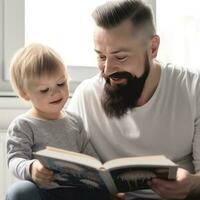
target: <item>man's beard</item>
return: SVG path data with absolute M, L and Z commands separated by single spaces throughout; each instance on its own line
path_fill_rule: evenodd
M 101 98 L 101 103 L 103 108 L 105 112 L 108 117 L 115 117 L 119 118 L 126 114 L 128 110 L 133 108 L 136 107 L 138 100 L 140 97 L 144 87 L 145 82 L 148 76 L 150 69 L 150 65 L 149 63 L 147 53 L 145 56 L 145 67 L 144 72 L 142 76 L 138 78 L 137 77 L 133 77 L 129 72 L 117 72 L 109 76 L 107 76 L 103 74 L 102 75 L 105 79 L 106 82 L 104 86 L 104 90 L 103 94 Z M 128 81 L 127 82 L 126 84 L 119 84 L 111 85 L 110 83 L 110 79 L 108 79 L 113 77 L 116 78 L 124 78 Z

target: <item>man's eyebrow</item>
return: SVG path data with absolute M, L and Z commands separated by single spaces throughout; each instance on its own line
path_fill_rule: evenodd
M 112 51 L 111 54 L 123 53 L 121 52 L 125 53 L 123 52 L 129 52 L 130 50 L 123 48 L 115 51 Z
M 124 48 L 114 51 L 112 51 L 111 54 L 115 54 L 123 52 L 130 52 L 130 50 Z M 100 54 L 102 53 L 102 52 L 96 49 L 93 50 L 97 53 Z
M 99 54 L 101 54 L 101 51 L 100 51 L 96 49 L 94 49 L 95 52 Z

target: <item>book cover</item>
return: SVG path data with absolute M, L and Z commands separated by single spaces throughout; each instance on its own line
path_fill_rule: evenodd
M 34 153 L 34 157 L 40 161 L 44 166 L 50 169 L 54 172 L 54 181 L 51 186 L 52 187 L 88 187 L 92 189 L 95 188 L 103 189 L 107 189 L 104 182 L 101 177 L 98 170 L 96 168 L 88 166 L 83 164 L 75 163 L 72 161 L 66 161 L 61 159 L 49 157 L 50 156 L 39 155 L 36 153 Z
M 84 187 L 104 189 L 108 190 L 110 193 L 114 194 L 118 192 L 127 192 L 142 189 L 147 189 L 148 187 L 147 181 L 155 177 L 163 178 L 164 179 L 171 180 L 176 179 L 177 165 L 163 155 L 146 156 L 136 157 L 128 157 L 115 159 L 108 161 L 103 164 L 97 159 L 87 155 L 80 153 L 73 152 L 55 148 L 51 147 L 47 147 L 46 149 L 33 153 L 34 157 L 39 160 L 45 166 L 50 169 L 54 171 L 55 176 L 54 185 L 58 187 Z

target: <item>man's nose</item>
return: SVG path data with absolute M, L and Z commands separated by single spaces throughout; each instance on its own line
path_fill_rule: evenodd
M 110 75 L 111 74 L 116 70 L 114 65 L 112 61 L 110 59 L 106 59 L 104 65 L 104 74 L 106 75 Z

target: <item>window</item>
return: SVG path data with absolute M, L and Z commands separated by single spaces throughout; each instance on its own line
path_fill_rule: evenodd
M 157 9 L 156 10 L 157 19 L 156 21 L 158 34 L 160 35 L 161 39 L 161 43 L 158 57 L 160 60 L 170 62 L 187 67 L 187 68 L 200 69 L 199 51 L 200 41 L 200 14 L 199 9 L 200 3 L 196 0 L 171 0 L 165 1 L 161 0 L 157 0 L 156 5 Z
M 103 0 L 95 0 L 91 1 L 89 0 L 85 1 L 79 0 L 74 1 L 58 0 L 60 1 L 54 0 L 33 0 L 25 0 L 25 43 L 28 44 L 32 42 L 40 42 L 48 45 L 55 49 L 62 57 L 68 67 L 68 69 L 71 79 L 70 88 L 71 93 L 79 83 L 84 79 L 92 76 L 97 73 L 98 70 L 96 66 L 96 56 L 93 49 L 93 40 L 92 33 L 93 35 L 92 27 L 93 19 L 92 21 L 91 13 L 94 7 L 98 4 L 105 1 Z
M 93 21 L 91 15 L 92 10 L 99 4 L 106 1 L 104 0 L 83 1 L 81 0 L 72 1 L 60 0 L 33 0 L 20 0 L 16 1 L 8 0 L 0 0 L 2 4 L 1 8 L 4 13 L 4 23 L 2 23 L 4 30 L 2 34 L 2 40 L 5 44 L 2 53 L 3 62 L 1 68 L 2 74 L 1 81 L 5 84 L 1 85 L 0 91 L 4 91 L 11 90 L 9 83 L 8 71 L 10 59 L 16 50 L 25 44 L 28 44 L 32 42 L 40 42 L 48 45 L 55 49 L 62 57 L 67 64 L 71 79 L 70 86 L 70 91 L 73 92 L 77 85 L 84 79 L 97 73 L 98 70 L 96 66 L 96 56 L 93 49 L 93 35 L 92 25 Z M 152 3 L 155 0 L 148 0 Z
M 24 44 L 24 0 L 19 0 L 15 1 L 11 0 L 0 0 L 0 45 L 1 43 L 0 50 L 0 88 L 1 94 L 11 90 L 10 84 L 9 83 L 8 76 L 9 62 L 11 57 L 13 56 L 14 52 Z
M 96 67 L 96 59 L 94 54 L 92 37 L 93 31 L 91 26 L 93 22 L 90 14 L 95 6 L 107 0 L 77 0 L 73 1 L 59 0 L 19 0 L 15 1 L 11 0 L 0 0 L 0 44 L 2 44 L 0 47 L 0 92 L 12 91 L 8 79 L 8 67 L 10 59 L 16 50 L 25 44 L 33 42 L 40 42 L 45 43 L 52 47 L 61 54 L 68 66 L 69 71 L 72 80 L 70 84 L 71 93 L 80 81 L 95 74 L 98 70 Z M 156 14 L 156 22 L 158 33 L 161 38 L 161 44 L 159 52 L 158 59 L 192 67 L 200 67 L 200 62 L 198 58 L 198 51 L 197 49 L 200 45 L 200 15 L 198 11 L 198 0 L 191 0 L 188 4 L 188 0 L 170 0 L 166 1 L 160 0 L 145 0 L 151 4 L 153 9 Z

